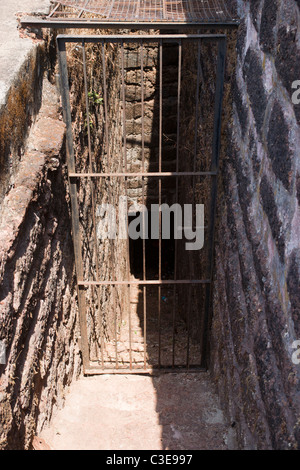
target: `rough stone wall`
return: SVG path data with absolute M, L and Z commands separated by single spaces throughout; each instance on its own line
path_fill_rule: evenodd
M 159 172 L 159 154 L 160 78 L 160 54 L 157 42 L 152 44 L 147 43 L 143 47 L 144 64 L 143 73 L 144 95 L 144 122 L 142 127 L 142 103 L 141 48 L 139 44 L 131 44 L 125 45 L 125 49 L 126 123 L 128 169 L 133 172 L 138 172 L 142 170 L 142 133 L 144 129 L 144 147 L 145 171 Z M 176 111 L 177 87 L 178 47 L 164 44 L 163 48 L 162 69 L 162 146 L 162 171 L 175 171 L 176 165 L 176 130 L 177 124 Z M 142 203 L 142 178 L 130 178 L 128 186 L 129 204 Z M 158 184 L 157 179 L 145 178 L 144 182 L 145 204 L 158 203 Z M 174 199 L 175 185 L 174 179 L 163 180 L 162 189 L 162 201 L 171 203 Z M 149 31 L 149 35 L 156 32 Z
M 184 44 L 183 53 L 180 140 L 180 160 L 179 171 L 211 171 L 213 134 L 214 128 L 214 105 L 216 85 L 217 55 L 217 41 L 201 41 L 200 45 L 190 40 Z M 178 244 L 178 264 L 177 268 L 181 279 L 210 279 L 210 253 L 209 249 L 212 243 L 212 234 L 209 229 L 211 218 L 211 194 L 213 178 L 209 176 L 202 177 L 185 177 L 179 179 L 179 204 L 204 204 L 205 232 L 204 247 L 200 250 L 186 251 L 186 239 L 180 240 Z M 204 286 L 192 286 L 188 288 L 178 286 L 178 301 L 180 314 L 189 324 L 190 332 L 193 338 L 203 346 L 203 338 L 204 320 L 207 290 Z M 195 211 L 195 205 L 193 211 L 193 229 L 196 225 Z
M 162 119 L 162 139 L 161 143 L 162 157 L 161 168 L 163 172 L 176 171 L 177 117 L 178 58 L 178 45 L 163 43 L 161 61 L 159 45 L 157 41 L 152 43 L 145 43 L 143 47 L 144 65 L 143 71 L 144 97 L 144 126 L 142 126 L 142 91 L 141 68 L 141 44 L 127 44 L 125 51 L 126 117 L 127 149 L 128 166 L 131 172 L 142 172 L 142 135 L 144 129 L 144 149 L 145 171 L 154 172 L 159 172 L 159 152 L 160 112 Z M 158 241 L 149 239 L 145 243 L 146 265 L 147 278 L 151 279 L 158 274 L 159 264 Z M 144 202 L 150 212 L 152 204 L 159 204 L 159 181 L 157 177 L 144 177 Z M 131 267 L 137 277 L 142 276 L 143 256 L 143 245 L 141 240 L 136 240 L 130 244 L 130 251 Z M 143 186 L 142 177 L 129 178 L 128 185 L 129 206 L 136 204 L 142 204 L 142 194 Z M 176 179 L 167 177 L 161 179 L 161 202 L 171 205 L 175 202 Z M 172 272 L 174 260 L 173 245 L 169 240 L 162 240 L 162 256 L 163 276 L 167 275 L 166 269 Z M 148 228 L 150 234 L 151 226 L 150 213 L 149 211 Z M 162 85 L 160 89 L 160 75 L 162 75 Z M 149 31 L 150 34 L 154 34 L 158 31 Z M 160 104 L 160 90 L 162 94 Z
M 143 138 L 142 134 L 144 131 L 144 171 L 149 171 L 155 157 L 155 149 L 157 146 L 157 130 L 156 126 L 158 114 L 157 111 L 157 99 L 158 49 L 156 44 L 150 45 L 143 47 L 143 80 L 141 69 L 141 46 L 138 44 L 129 43 L 124 45 L 125 87 L 126 125 L 127 151 L 128 171 L 135 172 L 140 172 L 142 169 Z M 128 188 L 129 206 L 136 204 L 142 203 L 142 182 L 141 178 L 128 178 Z M 151 181 L 144 179 L 144 201 L 146 202 L 150 195 Z M 143 95 L 144 111 L 142 110 L 142 80 L 143 82 Z M 142 113 L 144 113 L 144 118 L 142 121 Z
M 26 148 L 14 177 L 13 185 L 3 201 L 0 222 L 1 245 L 0 331 L 0 340 L 5 343 L 7 350 L 7 364 L 0 366 L 0 449 L 28 449 L 35 434 L 50 417 L 54 406 L 63 404 L 67 384 L 80 374 L 81 363 L 78 341 L 76 289 L 69 211 L 66 192 L 66 178 L 61 151 L 64 133 L 64 125 L 58 113 L 56 88 L 45 79 L 41 110 L 27 140 Z
M 53 40 L 46 36 L 44 41 L 36 41 L 21 67 L 12 84 L 8 92 L 4 103 L 1 103 L 0 110 L 0 204 L 9 188 L 17 171 L 19 163 L 24 153 L 29 131 L 38 113 L 41 106 L 41 95 L 42 85 L 45 69 L 51 70 L 49 59 L 53 45 Z
M 68 47 L 68 57 L 71 109 L 73 120 L 73 133 L 76 171 L 81 172 L 122 172 L 122 112 L 120 90 L 121 80 L 119 62 L 119 49 L 113 45 L 107 44 L 105 51 L 105 63 L 106 77 L 104 78 L 102 43 L 93 45 L 86 44 L 86 60 L 89 118 L 87 114 L 85 89 L 83 77 L 83 58 L 81 45 L 73 44 Z M 85 281 L 114 280 L 126 277 L 127 263 L 125 241 L 103 239 L 108 227 L 102 223 L 99 212 L 101 204 L 111 204 L 117 209 L 119 195 L 124 193 L 124 180 L 103 178 L 81 178 L 78 182 L 78 200 L 80 224 L 80 231 L 84 276 Z M 107 287 L 86 288 L 86 306 L 90 359 L 97 362 L 101 354 L 101 336 L 109 339 L 115 336 L 115 325 L 120 322 L 121 306 L 126 299 L 122 288 Z M 90 137 L 91 161 L 89 150 L 89 133 Z M 105 85 L 107 94 L 105 99 Z
M 243 17 L 238 33 L 236 70 L 232 77 L 232 95 L 233 101 L 232 118 L 227 129 L 228 144 L 225 156 L 222 160 L 218 214 L 214 294 L 214 313 L 211 334 L 211 368 L 223 402 L 238 434 L 240 447 L 252 449 L 295 449 L 300 447 L 300 368 L 292 362 L 293 342 L 300 339 L 299 296 L 299 276 L 300 264 L 299 151 L 300 145 L 299 106 L 292 103 L 292 83 L 300 78 L 300 19 L 299 2 L 292 0 L 253 0 L 236 2 Z

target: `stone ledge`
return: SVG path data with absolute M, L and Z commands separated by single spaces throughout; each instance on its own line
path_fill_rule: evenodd
M 0 19 L 1 23 L 0 40 L 0 106 L 5 104 L 8 92 L 20 73 L 20 69 L 28 57 L 30 53 L 36 46 L 31 39 L 21 38 L 18 29 L 18 23 L 16 14 L 20 12 L 24 13 L 45 14 L 49 13 L 50 4 L 50 0 L 11 0 L 0 8 Z
M 63 142 L 65 130 L 65 125 L 58 114 L 57 99 L 54 87 L 49 82 L 44 81 L 44 95 L 47 95 L 36 122 L 32 128 L 29 136 L 25 153 L 21 161 L 17 172 L 12 180 L 11 189 L 3 200 L 0 218 L 0 257 L 2 266 L 5 266 L 5 260 L 10 256 L 10 252 L 17 236 L 21 225 L 25 219 L 28 206 L 47 171 L 52 171 L 58 168 L 60 164 L 59 157 L 60 152 Z

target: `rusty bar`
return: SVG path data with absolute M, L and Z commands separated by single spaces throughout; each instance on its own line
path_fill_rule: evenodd
M 109 135 L 108 103 L 107 80 L 106 65 L 105 48 L 105 44 L 102 39 L 102 58 L 103 80 L 104 107 L 105 132 L 105 140 L 107 159 L 108 163 L 110 163 L 110 158 Z M 112 304 L 114 305 L 115 317 L 115 348 L 116 364 L 116 368 L 118 368 L 118 353 L 117 330 L 117 318 L 116 299 L 116 294 L 114 289 L 110 293 L 112 300 Z M 111 240 L 111 251 L 112 255 L 110 258 L 110 272 L 112 272 L 115 266 L 114 257 L 114 240 Z
M 126 123 L 126 94 L 125 89 L 124 52 L 124 42 L 122 39 L 121 44 L 121 50 L 122 86 L 123 113 L 123 135 L 124 157 L 124 167 L 126 173 L 128 169 L 127 154 L 127 146 Z M 132 335 L 131 328 L 131 298 L 130 283 L 127 282 L 128 287 L 127 292 L 128 290 L 128 297 L 129 319 L 129 336 L 130 358 L 130 369 L 132 369 L 132 342 L 131 333 Z M 129 238 L 127 235 L 127 277 L 130 281 L 130 265 L 129 267 L 130 253 Z M 128 188 L 127 177 L 125 177 L 125 188 L 126 200 L 128 200 Z M 127 220 L 127 227 L 128 225 L 128 218 Z
M 236 29 L 240 24 L 240 20 L 216 21 L 210 21 L 206 20 L 200 21 L 159 21 L 136 21 L 116 20 L 106 21 L 99 19 L 70 17 L 72 18 L 56 18 L 38 19 L 35 17 L 24 17 L 21 21 L 22 28 L 33 27 L 33 28 L 70 29 L 118 29 L 123 28 L 127 29 L 146 30 L 155 28 L 161 30 L 165 29 L 170 30 L 170 28 L 178 30 L 180 29 L 208 27 L 212 29 L 217 28 Z
M 180 41 L 178 48 L 178 81 L 177 104 L 177 135 L 176 158 L 176 171 L 178 174 L 179 170 L 180 133 L 180 119 L 181 83 L 182 59 L 182 44 Z M 173 355 L 172 362 L 173 368 L 175 365 L 175 338 L 176 316 L 177 305 L 176 300 L 176 284 L 174 284 L 173 305 Z M 175 239 L 174 262 L 174 280 L 178 279 L 177 278 L 177 262 L 178 252 L 177 254 L 178 246 L 178 241 L 176 237 Z M 178 204 L 178 197 L 179 185 L 178 176 L 176 176 L 176 188 L 175 203 Z
M 66 126 L 66 151 L 68 172 L 74 172 L 75 166 L 73 141 L 72 122 L 69 91 L 68 71 L 66 51 L 66 45 L 64 40 L 57 39 L 57 43 L 59 54 L 60 77 L 61 85 L 61 93 L 64 118 Z M 77 280 L 83 280 L 83 267 L 81 247 L 79 220 L 79 212 L 77 196 L 77 184 L 69 180 L 70 196 L 72 212 L 72 235 L 73 239 Z M 78 290 L 78 300 L 80 320 L 81 343 L 81 347 L 83 363 L 83 370 L 87 369 L 89 365 L 89 353 L 87 327 L 86 308 L 86 304 L 85 293 L 77 281 Z
M 107 88 L 106 71 L 105 50 L 105 45 L 103 39 L 102 42 L 102 57 L 103 77 L 103 81 L 104 101 L 105 123 L 105 130 L 106 148 L 106 152 L 108 156 L 109 154 L 109 134 L 108 113 L 108 107 Z
M 53 16 L 52 19 L 52 20 L 56 20 L 60 21 L 63 20 L 67 20 L 70 18 L 66 17 L 66 16 L 65 12 L 60 11 L 56 11 Z M 77 19 L 78 19 L 78 17 L 74 18 Z
M 57 3 L 56 5 L 50 13 L 48 17 L 49 18 L 54 17 L 52 16 L 56 13 L 60 6 L 60 3 Z
M 194 6 L 195 6 L 193 1 L 192 0 L 188 0 L 188 3 L 187 1 L 191 15 L 194 15 L 195 17 L 195 11 Z
M 164 42 L 177 43 L 179 44 L 182 40 L 194 40 L 203 39 L 201 40 L 212 42 L 225 39 L 227 35 L 221 34 L 188 34 L 172 35 L 168 34 L 162 35 L 156 35 L 146 34 L 136 35 L 90 35 L 84 37 L 86 43 L 98 43 L 102 40 L 109 43 L 135 43 L 142 39 L 143 39 L 144 43 L 149 42 L 159 42 L 161 38 Z M 57 38 L 62 39 L 67 43 L 69 42 L 73 43 L 82 41 L 82 36 L 78 35 L 58 35 Z M 169 26 L 170 29 L 170 23 Z
M 187 337 L 188 335 L 187 342 L 187 352 L 186 365 L 187 369 L 189 369 L 190 363 L 190 316 L 191 312 L 192 296 L 192 285 L 189 285 L 188 305 L 187 312 Z
M 218 174 L 214 171 L 198 172 L 192 172 L 194 171 L 188 172 L 129 172 L 123 171 L 125 172 L 118 172 L 112 173 L 114 172 L 92 173 L 87 172 L 85 173 L 70 173 L 70 178 L 91 177 L 105 177 L 103 178 L 112 177 L 154 177 L 167 177 L 198 176 L 215 176 Z
M 162 112 L 163 104 L 163 73 L 162 75 L 163 67 L 163 43 L 160 39 L 159 48 L 160 59 L 159 78 L 159 172 L 161 176 L 162 172 L 162 122 L 163 116 Z M 158 319 L 159 341 L 159 358 L 158 363 L 161 368 L 161 288 L 159 285 L 158 290 Z M 159 281 L 161 281 L 162 277 L 161 267 L 162 263 L 162 215 L 159 209 Z M 161 207 L 162 201 L 162 179 L 160 175 L 159 181 L 159 207 Z
M 198 43 L 198 48 L 197 67 L 197 71 L 196 94 L 196 98 L 195 103 L 196 108 L 195 113 L 195 126 L 194 147 L 194 151 L 193 172 L 194 172 L 193 179 L 193 209 L 195 209 L 195 177 L 197 173 L 196 170 L 197 157 L 198 139 L 198 133 L 199 111 L 199 93 L 201 73 L 201 40 L 199 40 Z
M 163 15 L 163 19 L 166 20 L 167 18 L 167 11 L 166 4 L 166 0 L 162 0 L 162 5 Z
M 224 82 L 225 69 L 226 51 L 226 39 L 219 42 L 218 47 L 217 72 L 217 80 L 216 85 L 214 127 L 212 153 L 211 169 L 218 173 L 220 153 L 221 141 L 222 114 L 223 104 Z M 210 275 L 210 286 L 206 288 L 205 310 L 204 323 L 202 335 L 202 351 L 201 364 L 204 368 L 208 366 L 208 359 L 207 354 L 209 346 L 208 342 L 208 338 L 211 310 L 212 287 L 214 260 L 215 223 L 218 184 L 217 183 L 217 178 L 214 178 L 212 182 L 211 195 L 211 201 L 210 226 L 209 231 L 211 243 L 209 249 Z
M 115 368 L 107 368 L 103 370 L 97 366 L 93 366 L 85 370 L 85 375 L 101 375 L 105 374 L 116 375 L 132 375 L 136 374 L 141 375 L 149 375 L 153 376 L 157 375 L 161 375 L 176 371 L 176 373 L 186 373 L 187 369 L 183 366 L 176 366 L 173 370 L 166 366 L 163 370 L 155 367 L 147 368 L 146 370 L 142 368 L 133 368 L 131 371 L 125 368 L 116 370 Z M 194 373 L 207 372 L 207 370 L 199 365 L 200 366 L 194 366 L 187 371 L 190 373 Z
M 112 285 L 175 285 L 179 284 L 183 285 L 188 284 L 210 284 L 212 280 L 208 279 L 200 279 L 202 280 L 197 279 L 187 280 L 188 279 L 181 280 L 177 280 L 172 279 L 168 280 L 160 280 L 162 281 L 156 280 L 134 280 L 112 281 L 79 281 L 77 285 L 84 287 L 84 286 L 101 285 L 107 285 L 105 286 Z
M 88 137 L 89 166 L 90 174 L 93 171 L 92 164 L 91 132 L 90 131 L 90 114 L 89 105 L 88 86 L 86 60 L 85 43 L 83 38 L 82 45 L 83 69 L 84 80 L 85 102 L 86 106 Z M 95 256 L 96 274 L 96 278 L 99 279 L 99 262 L 98 243 L 96 229 L 96 221 L 95 216 L 96 212 L 95 199 L 95 188 L 92 177 L 90 178 L 91 190 L 92 211 L 93 227 L 93 233 L 95 248 Z M 97 289 L 98 304 L 99 308 L 100 330 L 101 354 L 102 365 L 103 363 L 103 350 L 104 346 L 103 335 L 103 321 L 102 314 L 100 314 L 101 309 L 100 294 L 99 289 Z
M 114 324 L 115 332 L 115 359 L 116 363 L 115 364 L 117 370 L 118 368 L 118 339 L 117 320 L 117 309 L 115 308 L 116 302 L 115 290 L 114 288 L 112 289 L 113 293 L 113 299 L 115 314 L 115 320 Z
M 201 41 L 199 38 L 198 43 L 197 66 L 197 74 L 195 98 L 195 123 L 194 148 L 193 171 L 194 171 L 192 187 L 193 187 L 192 195 L 192 199 L 193 215 L 195 212 L 195 186 L 196 180 L 195 176 L 196 172 L 197 157 L 198 139 L 198 133 L 199 111 L 199 93 L 201 73 Z M 189 368 L 190 360 L 190 321 L 192 302 L 192 286 L 189 286 L 189 294 L 187 314 L 187 330 L 188 334 L 187 347 L 187 368 Z M 190 273 L 191 277 L 194 275 L 194 265 L 191 253 L 189 256 Z
M 108 18 L 109 18 L 113 9 L 115 4 L 115 0 L 110 0 L 111 2 L 110 10 L 109 10 L 108 14 Z
M 143 40 L 141 40 L 141 95 L 142 117 L 142 172 L 145 172 L 145 140 L 144 117 L 144 51 Z M 144 327 L 144 367 L 146 370 L 147 358 L 147 320 L 146 289 L 146 285 L 143 288 L 143 305 Z M 143 236 L 143 280 L 146 280 L 146 257 L 145 236 Z M 145 181 L 143 176 L 142 181 L 142 202 L 143 208 L 145 205 Z M 142 229 L 143 235 L 145 232 L 145 211 L 143 211 L 143 215 L 142 222 L 143 226 Z
M 85 9 L 89 2 L 89 0 L 86 0 L 86 2 L 84 6 L 80 12 L 79 13 L 77 17 L 79 19 L 80 19 L 85 11 Z
M 136 8 L 135 17 L 138 18 L 139 16 L 140 8 L 141 0 L 137 0 L 136 4 Z

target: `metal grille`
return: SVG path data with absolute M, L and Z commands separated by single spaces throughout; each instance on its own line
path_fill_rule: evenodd
M 100 17 L 103 21 L 132 22 L 190 22 L 194 23 L 203 22 L 209 23 L 211 22 L 223 24 L 227 22 L 231 22 L 234 18 L 225 0 L 60 0 L 54 7 L 50 15 L 51 19 L 61 19 L 71 17 L 84 19 L 84 13 L 91 13 Z M 61 6 L 74 8 L 80 10 L 76 16 L 70 9 L 62 9 Z
M 81 346 L 85 374 L 110 373 L 146 373 L 156 370 L 204 370 L 207 358 L 206 340 L 209 317 L 213 269 L 214 230 L 221 131 L 221 120 L 226 44 L 226 37 L 222 35 L 181 35 L 67 36 L 59 35 L 58 40 L 62 102 L 67 129 L 66 146 L 72 217 L 72 228 L 77 276 L 81 332 Z M 123 190 L 127 198 L 129 178 L 140 178 L 142 187 L 142 202 L 145 202 L 145 178 L 157 181 L 159 207 L 162 202 L 162 186 L 166 180 L 175 180 L 175 198 L 178 203 L 180 181 L 185 178 L 192 178 L 193 193 L 190 203 L 195 204 L 195 178 L 208 178 L 210 195 L 207 228 L 207 251 L 208 261 L 207 278 L 180 278 L 176 267 L 178 263 L 178 247 L 175 239 L 173 277 L 167 278 L 162 276 L 162 237 L 160 220 L 159 241 L 158 275 L 154 278 L 147 276 L 144 239 L 142 253 L 142 276 L 133 280 L 127 265 L 123 278 L 118 277 L 115 266 L 123 260 L 115 259 L 112 251 L 111 272 L 106 276 L 99 264 L 99 249 L 95 219 L 96 197 L 103 198 L 103 189 L 96 189 L 99 182 L 108 181 L 107 189 L 117 187 L 116 181 L 124 181 Z M 138 172 L 131 171 L 127 158 L 126 101 L 125 64 L 126 44 L 139 46 L 139 74 L 141 82 L 141 110 L 142 122 L 145 117 L 145 91 L 144 80 L 147 45 L 156 44 L 158 49 L 159 67 L 157 89 L 158 111 L 158 164 L 155 172 L 146 168 L 145 155 L 145 131 L 142 123 L 141 165 Z M 86 48 L 91 45 L 99 47 L 103 88 L 103 122 L 99 124 L 103 131 L 104 151 L 113 165 L 108 145 L 112 137 L 110 127 L 113 123 L 109 121 L 110 94 L 108 90 L 107 61 L 112 45 L 119 47 L 119 61 L 117 66 L 120 70 L 119 96 L 121 105 L 122 134 L 120 141 L 118 171 L 103 171 L 92 149 L 90 122 L 91 112 L 89 101 L 89 87 Z M 199 120 L 198 110 L 201 73 L 200 53 L 203 41 L 216 43 L 216 66 L 215 103 L 213 112 L 212 141 L 211 156 L 205 171 L 196 171 L 197 143 Z M 195 145 L 192 153 L 194 161 L 189 171 L 180 171 L 180 145 L 183 50 L 186 41 L 191 41 L 196 48 L 195 115 L 191 117 L 195 130 Z M 164 116 L 163 105 L 163 50 L 169 44 L 175 44 L 178 49 L 177 78 L 177 135 L 175 145 L 176 162 L 172 171 L 164 171 L 163 127 Z M 87 163 L 85 168 L 79 169 L 75 153 L 69 79 L 67 48 L 74 44 L 83 68 L 82 76 L 87 127 Z M 106 340 L 103 329 L 103 313 L 99 307 L 104 291 L 110 290 L 108 308 L 116 304 L 116 296 L 122 297 L 126 312 L 119 326 L 118 310 L 113 306 L 114 324 L 110 340 Z M 190 312 L 193 295 L 198 295 L 197 289 L 202 289 L 205 308 L 199 343 L 192 345 Z M 80 185 L 91 186 L 91 229 L 81 230 L 81 209 L 78 201 Z M 189 300 L 185 322 L 175 323 L 178 316 L 177 296 L 179 288 L 189 289 Z M 132 316 L 132 296 L 140 287 L 141 307 L 141 342 L 135 341 L 135 335 L 139 327 Z M 92 276 L 85 272 L 83 256 L 83 243 L 89 235 L 92 241 L 88 249 L 97 261 Z M 98 314 L 99 320 L 97 336 L 98 353 L 93 354 L 88 329 Z M 155 289 L 156 304 L 151 319 L 147 300 L 150 289 Z M 166 287 L 173 300 L 168 319 L 163 309 Z M 152 361 L 149 360 L 148 339 L 152 335 L 156 347 Z M 185 343 L 180 358 L 175 360 L 179 341 Z M 168 356 L 163 360 L 163 346 L 167 346 Z M 87 289 L 91 290 L 92 301 L 87 299 Z M 148 326 L 150 320 L 154 326 L 150 332 Z M 127 240 L 127 255 L 129 259 L 129 244 Z M 198 356 L 192 361 L 192 353 Z M 82 162 L 82 151 L 78 157 Z

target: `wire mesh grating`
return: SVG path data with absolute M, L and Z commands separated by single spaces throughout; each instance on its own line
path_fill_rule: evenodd
M 72 16 L 80 17 L 86 13 L 96 15 L 106 21 L 115 21 L 124 22 L 128 21 L 145 22 L 208 22 L 225 23 L 236 19 L 233 15 L 225 0 L 61 0 L 56 3 L 54 8 L 50 14 L 51 18 L 60 18 Z M 75 15 L 68 8 L 79 10 L 79 14 Z M 60 11 L 60 6 L 66 7 Z

